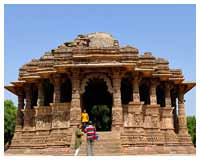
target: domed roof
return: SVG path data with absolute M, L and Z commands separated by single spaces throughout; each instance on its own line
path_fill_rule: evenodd
M 96 32 L 94 33 L 88 34 L 87 36 L 89 39 L 90 40 L 89 45 L 91 47 L 95 47 L 99 48 L 104 47 L 111 47 L 115 46 L 115 44 L 116 40 L 112 37 L 113 36 L 107 33 L 101 32 Z
M 116 41 L 110 34 L 102 32 L 94 32 L 96 33 L 92 33 L 85 35 L 80 35 L 79 39 L 80 38 L 85 38 L 89 40 L 89 47 L 101 48 L 108 47 L 112 47 L 118 45 L 117 39 Z

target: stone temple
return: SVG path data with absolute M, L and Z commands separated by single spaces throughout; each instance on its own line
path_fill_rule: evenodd
M 83 35 L 78 35 L 73 42 L 67 42 L 48 52 L 38 59 L 34 59 L 20 68 L 18 80 L 4 87 L 14 94 L 18 96 L 18 109 L 14 136 L 10 147 L 6 153 L 19 154 L 69 155 L 74 153 L 74 129 L 77 124 L 81 123 L 81 112 L 86 109 L 92 121 L 96 118 L 92 114 L 91 110 L 94 105 L 106 105 L 110 111 L 109 116 L 110 120 L 108 124 L 109 127 L 107 131 L 103 131 L 99 127 L 99 140 L 95 142 L 94 149 L 94 155 L 126 155 L 149 154 L 193 154 L 196 152 L 187 129 L 184 99 L 184 94 L 195 86 L 195 82 L 185 82 L 181 69 L 173 69 L 169 68 L 169 63 L 166 59 L 154 57 L 150 51 L 140 55 L 137 48 L 128 45 L 124 47 L 120 46 L 118 41 L 109 34 L 100 32 Z M 86 155 L 86 142 L 84 137 L 80 155 Z

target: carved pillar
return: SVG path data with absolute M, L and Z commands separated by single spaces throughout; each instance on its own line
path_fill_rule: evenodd
M 42 81 L 38 82 L 38 93 L 37 106 L 43 106 L 44 104 L 44 89 Z
M 34 116 L 35 112 L 34 114 L 34 109 L 31 109 L 31 101 L 32 95 L 31 84 L 26 84 L 25 86 L 26 102 L 26 108 L 23 110 L 24 114 L 24 127 L 25 129 L 29 129 L 34 126 Z
M 185 111 L 184 98 L 184 88 L 180 86 L 178 93 L 178 116 L 179 130 L 179 134 L 188 134 L 187 124 Z
M 154 79 L 151 80 L 150 91 L 150 104 L 153 105 L 157 104 L 157 100 L 156 91 L 157 84 L 158 82 Z
M 18 91 L 18 107 L 16 119 L 16 126 L 15 131 L 20 130 L 22 129 L 23 125 L 23 114 L 22 109 L 24 109 L 24 94 L 22 90 L 22 89 L 21 87 Z
M 147 105 L 146 109 L 145 107 L 144 120 L 144 128 L 147 129 L 151 128 L 152 131 L 156 131 L 156 132 L 160 130 L 160 107 L 157 103 L 157 99 L 156 90 L 157 86 L 159 83 L 160 82 L 156 79 L 151 79 L 150 82 L 150 90 L 149 88 L 150 96 L 150 105 Z
M 119 130 L 122 126 L 123 122 L 122 121 L 122 116 L 123 118 L 122 113 L 123 115 L 122 111 L 121 96 L 120 88 L 121 86 L 121 81 L 120 72 L 118 71 L 113 71 L 113 91 L 114 89 L 113 96 L 113 100 L 112 117 L 112 130 Z
M 26 84 L 25 87 L 26 101 L 26 105 L 25 109 L 31 109 L 31 99 L 32 93 L 31 88 L 31 84 Z
M 172 133 L 174 134 L 174 125 L 173 110 L 175 108 L 171 107 L 171 95 L 170 91 L 172 86 L 170 86 L 172 85 L 168 83 L 170 82 L 165 82 L 165 107 L 162 107 L 161 110 L 161 127 L 162 129 Z
M 80 83 L 79 70 L 77 69 L 75 70 L 74 68 L 72 75 L 72 99 L 71 103 L 70 118 L 70 124 L 71 126 L 75 126 L 80 123 L 81 123 L 81 114 L 80 97 Z
M 170 96 L 171 85 L 168 83 L 166 83 L 165 86 L 165 107 L 171 107 L 171 94 Z
M 133 101 L 131 102 L 129 102 L 127 109 L 128 114 L 127 117 L 127 123 L 124 127 L 124 132 L 128 131 L 128 133 L 131 129 L 131 132 L 138 132 L 142 133 L 144 131 L 142 127 L 143 125 L 143 115 L 142 108 L 143 102 L 140 102 L 140 98 L 139 87 L 140 78 L 139 78 L 138 74 L 136 74 L 134 75 L 133 84 Z
M 53 80 L 54 88 L 53 103 L 59 103 L 60 102 L 60 98 L 61 90 L 60 92 L 61 81 L 60 76 L 61 75 L 57 74 L 55 76 L 54 74 Z
M 140 98 L 139 89 L 139 81 L 140 81 L 138 76 L 136 76 L 135 78 L 134 76 L 133 83 L 133 102 L 140 102 Z

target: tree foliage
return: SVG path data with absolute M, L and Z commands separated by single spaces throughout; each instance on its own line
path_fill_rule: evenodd
M 106 105 L 94 105 L 92 108 L 91 113 L 94 118 L 94 122 L 96 126 L 96 128 L 97 130 L 106 131 L 110 130 L 111 118 L 110 114 L 110 110 L 108 106 Z
M 11 101 L 13 100 L 5 100 L 4 103 L 4 144 L 8 143 L 12 143 L 11 142 L 14 132 L 15 128 L 16 116 L 17 109 L 13 102 Z
M 188 116 L 187 119 L 187 126 L 189 134 L 191 135 L 192 141 L 195 147 L 196 147 L 196 117 L 194 116 Z

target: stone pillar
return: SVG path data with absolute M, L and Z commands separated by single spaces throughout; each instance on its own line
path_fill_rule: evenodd
M 177 111 L 176 98 L 177 98 L 175 93 L 173 92 L 172 91 L 171 98 L 172 106 L 174 109 L 173 110 L 173 114 L 174 128 L 175 133 L 178 133 L 178 122 Z
M 166 83 L 165 86 L 165 107 L 171 107 L 171 93 L 170 95 L 171 85 L 168 83 Z
M 143 102 L 140 102 L 139 85 L 140 79 L 138 75 L 136 74 L 135 74 L 132 82 L 133 88 L 133 101 L 128 103 L 127 110 L 128 114 L 127 115 L 127 123 L 124 127 L 124 132 L 128 131 L 129 132 L 138 132 L 142 133 L 144 131 L 142 127 L 143 125 L 143 117 L 142 108 Z
M 26 101 L 26 105 L 25 109 L 31 109 L 31 97 L 32 99 L 31 95 L 32 97 L 31 84 L 26 84 L 25 87 Z
M 121 128 L 123 123 L 122 107 L 121 98 L 121 93 L 120 89 L 121 85 L 121 81 L 120 72 L 118 71 L 113 71 L 113 99 L 112 116 L 112 130 L 118 130 L 118 132 Z
M 152 79 L 150 85 L 151 83 L 150 88 L 150 105 L 156 105 L 157 103 L 156 89 L 157 85 L 158 82 L 154 79 Z
M 150 94 L 150 105 L 147 105 L 146 109 L 145 107 L 144 110 L 145 108 L 144 117 L 144 128 L 147 129 L 151 128 L 152 131 L 158 132 L 160 129 L 160 107 L 157 103 L 157 99 L 156 90 L 157 86 L 159 83 L 160 82 L 156 79 L 151 79 L 150 82 L 150 86 L 149 90 Z
M 35 115 L 34 109 L 31 108 L 31 101 L 32 95 L 31 84 L 26 84 L 25 86 L 26 102 L 26 106 L 24 110 L 23 109 L 24 115 L 24 129 L 26 130 L 30 130 L 31 128 L 31 131 L 33 126 L 34 128 L 34 113 Z
M 178 129 L 179 134 L 188 134 L 187 124 L 185 111 L 184 98 L 184 88 L 180 86 L 179 88 L 178 95 L 178 117 L 179 131 Z
M 174 125 L 173 110 L 174 109 L 171 105 L 171 95 L 170 91 L 172 86 L 170 86 L 172 85 L 168 83 L 170 82 L 165 82 L 165 107 L 162 107 L 161 110 L 161 128 L 169 133 L 174 134 Z
M 54 88 L 53 103 L 59 103 L 60 102 L 60 98 L 61 90 L 60 92 L 61 81 L 60 76 L 61 75 L 57 74 L 55 76 L 54 74 L 53 80 Z
M 139 81 L 140 81 L 138 76 L 136 76 L 135 78 L 134 76 L 133 83 L 133 102 L 140 102 L 140 98 L 139 89 Z
M 76 125 L 81 123 L 81 114 L 80 97 L 80 82 L 79 71 L 78 69 L 74 69 L 72 73 L 72 99 L 71 103 L 70 118 L 70 125 L 72 126 L 76 126 Z
M 18 107 L 16 119 L 16 126 L 15 131 L 20 130 L 22 129 L 23 125 L 24 121 L 23 123 L 23 114 L 22 110 L 24 109 L 24 94 L 21 88 L 20 88 L 18 92 Z
M 43 106 L 44 104 L 44 89 L 42 81 L 38 82 L 38 93 L 37 106 Z

